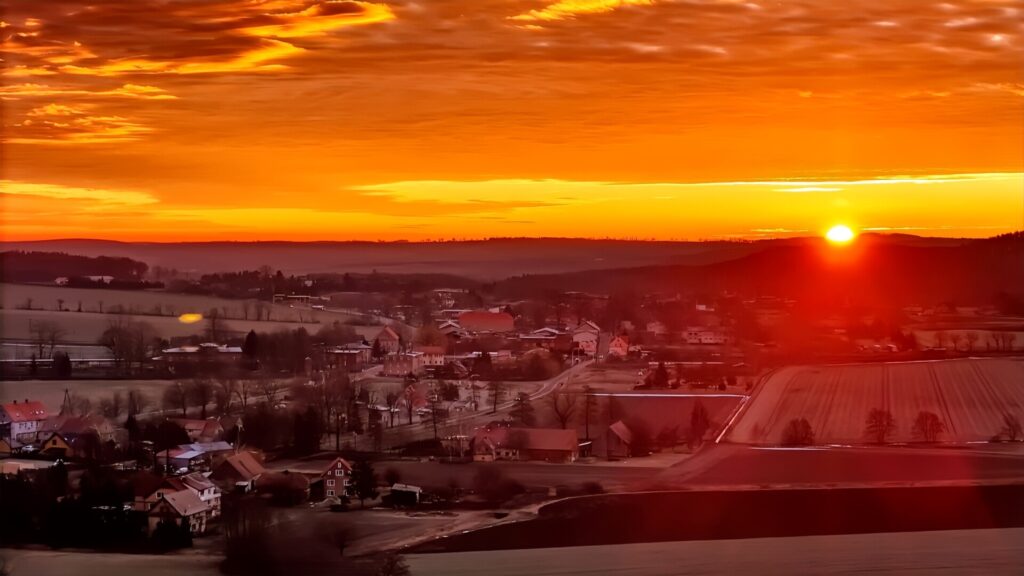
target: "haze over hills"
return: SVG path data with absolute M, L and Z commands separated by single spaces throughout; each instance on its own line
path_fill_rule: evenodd
M 147 263 L 150 267 L 159 266 L 196 274 L 255 269 L 265 266 L 290 274 L 346 272 L 445 273 L 481 280 L 495 280 L 527 274 L 556 274 L 651 266 L 704 266 L 735 260 L 773 248 L 804 245 L 817 240 L 802 238 L 743 241 L 682 242 L 556 238 L 501 238 L 473 241 L 431 242 L 228 242 L 139 243 L 84 239 L 65 239 L 0 243 L 0 251 L 15 250 L 57 252 L 87 256 L 127 257 Z M 883 237 L 886 244 L 929 246 L 960 246 L 969 240 L 892 235 Z
M 830 303 L 850 302 L 886 306 L 923 302 L 990 303 L 995 293 L 1004 292 L 1020 295 L 1024 282 L 1024 235 L 1019 233 L 991 239 L 969 241 L 864 235 L 853 245 L 836 249 L 816 239 L 771 244 L 737 258 L 699 265 L 661 265 L 585 271 L 543 276 L 535 275 L 511 278 L 499 285 L 503 293 L 517 296 L 550 289 L 604 292 L 629 291 L 640 293 L 684 291 L 714 293 L 733 291 L 747 296 L 760 295 L 786 296 L 811 302 Z

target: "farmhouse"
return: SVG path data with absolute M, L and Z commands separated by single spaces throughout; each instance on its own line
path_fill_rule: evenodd
M 533 428 L 513 428 L 501 426 L 487 426 L 477 430 L 473 440 L 474 461 L 517 460 L 539 460 L 549 462 L 572 462 L 578 458 L 579 443 L 577 434 L 575 430 Z
M 23 403 L 14 402 L 0 405 L 0 437 L 7 439 L 12 446 L 35 443 L 38 430 L 47 417 L 47 412 L 41 401 L 30 401 L 26 399 Z
M 331 462 L 314 483 L 313 489 L 319 496 L 321 489 L 323 497 L 329 498 L 334 497 L 340 497 L 348 495 L 351 479 L 352 467 L 350 463 L 342 458 L 337 458 Z M 318 482 L 321 486 L 317 486 Z

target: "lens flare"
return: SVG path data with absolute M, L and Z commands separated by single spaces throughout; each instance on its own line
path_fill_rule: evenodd
M 199 322 L 203 319 L 203 315 L 199 313 L 185 313 L 180 315 L 178 319 L 180 323 L 187 324 L 193 324 Z

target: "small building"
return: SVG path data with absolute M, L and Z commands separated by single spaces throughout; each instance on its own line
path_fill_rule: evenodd
M 374 340 L 382 353 L 387 354 L 395 353 L 399 351 L 401 347 L 401 338 L 395 330 L 389 326 L 384 326 L 377 335 Z
M 222 508 L 221 503 L 221 490 L 211 481 L 203 475 L 197 472 L 193 472 L 185 475 L 166 479 L 165 484 L 166 485 L 177 490 L 189 490 L 196 494 L 202 502 L 207 505 L 209 513 L 209 518 L 215 518 L 220 516 Z
M 572 338 L 574 345 L 585 354 L 589 356 L 596 356 L 598 352 L 600 337 L 600 329 L 596 324 L 590 321 L 585 321 L 577 326 L 573 331 Z
M 390 493 L 390 502 L 392 506 L 405 508 L 414 507 L 419 504 L 422 496 L 422 489 L 421 487 L 400 483 L 396 483 L 391 486 Z
M 219 440 L 223 437 L 224 431 L 218 419 L 212 417 L 205 420 L 201 419 L 173 418 L 168 420 L 182 427 L 188 435 L 190 440 L 194 442 L 213 442 Z
M 215 467 L 209 478 L 216 483 L 226 492 L 230 491 L 239 492 L 249 492 L 253 490 L 259 477 L 265 473 L 265 469 L 252 453 L 245 451 L 224 458 L 220 464 Z
M 515 428 L 491 425 L 478 429 L 473 440 L 474 461 L 517 460 L 537 460 L 549 462 L 573 462 L 579 457 L 579 444 L 576 430 L 536 428 Z
M 372 346 L 363 342 L 349 343 L 329 349 L 326 353 L 328 363 L 330 367 L 346 369 L 348 371 L 357 371 L 361 370 L 372 361 Z
M 629 342 L 627 337 L 623 335 L 620 335 L 611 340 L 608 347 L 608 356 L 615 357 L 621 359 L 627 357 L 629 352 Z
M 197 535 L 205 533 L 207 525 L 209 506 L 199 498 L 197 494 L 188 489 L 176 491 L 169 489 L 157 494 L 158 498 L 148 515 L 148 533 L 152 534 L 161 522 L 170 522 L 176 526 L 183 527 L 187 526 L 192 534 Z

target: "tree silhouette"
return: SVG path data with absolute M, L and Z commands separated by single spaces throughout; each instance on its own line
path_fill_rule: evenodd
M 937 414 L 929 411 L 920 411 L 916 417 L 913 427 L 913 432 L 914 436 L 926 442 L 936 442 L 939 436 L 945 432 L 946 428 L 945 424 Z
M 376 498 L 378 494 L 377 487 L 377 476 L 372 466 L 368 460 L 361 459 L 354 462 L 352 473 L 352 481 L 353 489 L 360 502 L 361 508 L 364 504 L 364 500 Z
M 532 404 L 528 395 L 524 393 L 518 393 L 514 401 L 514 405 L 509 416 L 521 426 L 530 427 L 535 425 L 536 418 Z
M 895 419 L 889 411 L 876 408 L 870 411 L 866 420 L 865 434 L 877 444 L 882 444 L 886 443 L 889 437 L 895 432 L 896 428 Z
M 1001 433 L 1004 436 L 1011 442 L 1015 442 L 1021 439 L 1022 433 L 1022 426 L 1020 421 L 1017 416 L 1006 412 L 1003 417 L 1004 427 Z
M 710 426 L 710 421 L 708 413 L 699 399 L 694 404 L 691 414 L 690 425 L 690 436 L 689 440 L 691 447 L 697 447 L 702 443 L 705 435 Z
M 783 444 L 789 446 L 807 446 L 814 444 L 814 432 L 807 418 L 791 419 L 783 433 Z

